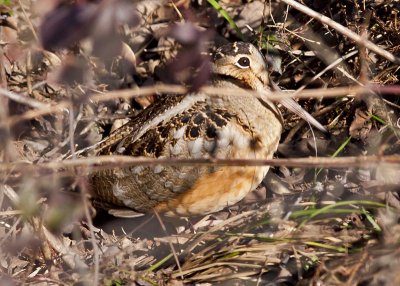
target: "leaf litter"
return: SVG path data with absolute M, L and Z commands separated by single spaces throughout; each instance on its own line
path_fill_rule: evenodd
M 398 124 L 399 65 L 356 44 L 338 31 L 281 2 L 245 1 L 219 1 L 222 10 L 218 10 L 206 1 L 142 1 L 135 3 L 113 0 L 93 1 L 21 1 L 1 5 L 1 56 L 0 153 L 2 166 L 23 163 L 35 166 L 41 163 L 61 161 L 79 155 L 79 151 L 92 146 L 161 96 L 155 93 L 140 97 L 94 101 L 89 96 L 124 89 L 142 89 L 158 82 L 182 84 L 196 90 L 207 81 L 206 54 L 218 45 L 244 37 L 261 48 L 271 65 L 271 77 L 284 90 L 376 85 L 394 88 L 391 92 L 367 92 L 350 97 L 299 100 L 300 104 L 330 130 L 330 138 L 311 130 L 299 118 L 282 109 L 285 120 L 285 130 L 276 156 L 282 158 L 381 155 L 399 155 Z M 5 285 L 33 284 L 68 285 L 104 284 L 109 285 L 315 285 L 397 285 L 399 264 L 399 164 L 379 163 L 373 168 L 305 168 L 275 167 L 260 187 L 242 202 L 218 213 L 190 219 L 158 218 L 152 214 L 130 219 L 115 218 L 90 206 L 86 184 L 87 169 L 76 168 L 71 176 L 38 168 L 31 172 L 15 169 L 1 173 L 0 210 L 0 282 Z M 368 39 L 395 56 L 399 55 L 399 1 L 302 1 L 306 6 L 359 34 L 367 33 Z M 60 103 L 64 105 L 56 112 L 45 113 L 46 109 Z M 229 25 L 226 16 L 237 26 Z

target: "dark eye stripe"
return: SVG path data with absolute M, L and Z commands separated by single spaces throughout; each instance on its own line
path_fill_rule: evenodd
M 241 57 L 237 62 L 237 64 L 241 67 L 245 68 L 250 66 L 250 61 L 248 57 Z

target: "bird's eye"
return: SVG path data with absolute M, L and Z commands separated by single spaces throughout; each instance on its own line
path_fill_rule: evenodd
M 250 59 L 247 57 L 241 57 L 237 62 L 237 66 L 241 68 L 246 68 L 250 66 Z

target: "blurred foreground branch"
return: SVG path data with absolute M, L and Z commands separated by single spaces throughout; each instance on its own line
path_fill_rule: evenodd
M 121 156 L 114 155 L 112 156 L 103 156 L 75 159 L 67 160 L 56 162 L 49 162 L 37 164 L 29 164 L 22 162 L 0 164 L 0 178 L 5 180 L 8 176 L 19 175 L 23 175 L 27 173 L 31 175 L 44 173 L 48 174 L 57 173 L 61 175 L 70 175 L 75 173 L 79 168 L 79 174 L 82 175 L 98 170 L 112 168 L 122 168 L 132 166 L 177 165 L 181 166 L 186 165 L 241 166 L 261 166 L 265 165 L 274 166 L 303 167 L 303 168 L 326 167 L 344 168 L 357 167 L 373 167 L 382 164 L 389 164 L 400 167 L 400 155 L 376 156 L 358 156 L 335 158 L 327 157 L 323 158 L 321 157 L 277 159 L 218 159 L 214 158 L 204 159 L 180 159 L 176 158 L 154 159 L 141 157 Z
M 289 91 L 273 92 L 267 91 L 261 94 L 254 91 L 242 90 L 234 89 L 234 94 L 238 96 L 242 96 L 249 93 L 255 96 L 275 101 L 284 97 L 303 98 L 323 98 L 343 96 L 353 97 L 360 93 L 371 92 L 382 92 L 396 94 L 400 94 L 400 86 L 392 86 L 384 87 L 375 85 L 365 86 L 354 86 L 325 89 L 310 89 L 299 92 L 293 91 Z M 182 86 L 176 85 L 157 84 L 153 86 L 136 89 L 130 89 L 114 91 L 89 95 L 88 99 L 92 101 L 103 102 L 118 99 L 134 98 L 144 96 L 155 94 L 181 94 L 187 92 L 187 89 Z M 67 112 L 67 109 L 70 105 L 70 101 L 62 101 L 51 106 L 47 106 L 43 108 L 29 110 L 23 114 L 11 116 L 0 123 L 0 128 L 8 126 L 12 126 L 24 120 L 30 120 L 42 116 L 50 114 L 55 114 L 63 112 Z M 206 86 L 201 89 L 201 91 L 211 95 L 219 95 L 232 94 L 232 89 L 226 88 L 218 88 Z

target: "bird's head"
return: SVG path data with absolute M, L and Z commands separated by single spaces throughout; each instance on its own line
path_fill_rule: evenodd
M 235 42 L 223 46 L 217 49 L 213 57 L 212 70 L 213 74 L 225 80 L 228 80 L 244 88 L 256 90 L 265 89 L 269 84 L 269 79 L 266 62 L 264 57 L 255 46 L 249 43 L 241 42 Z
M 242 42 L 233 42 L 235 43 L 225 45 L 217 49 L 214 55 L 212 66 L 212 71 L 217 81 L 221 80 L 230 82 L 237 86 L 247 89 L 252 89 L 258 91 L 279 90 L 278 85 L 270 83 L 269 74 L 267 68 L 266 60 L 259 50 L 253 44 Z M 327 133 L 326 127 L 324 127 L 295 101 L 291 98 L 287 97 L 277 101 L 287 108 L 307 121 L 325 133 Z M 271 109 L 274 109 L 274 105 L 266 99 L 261 100 Z

